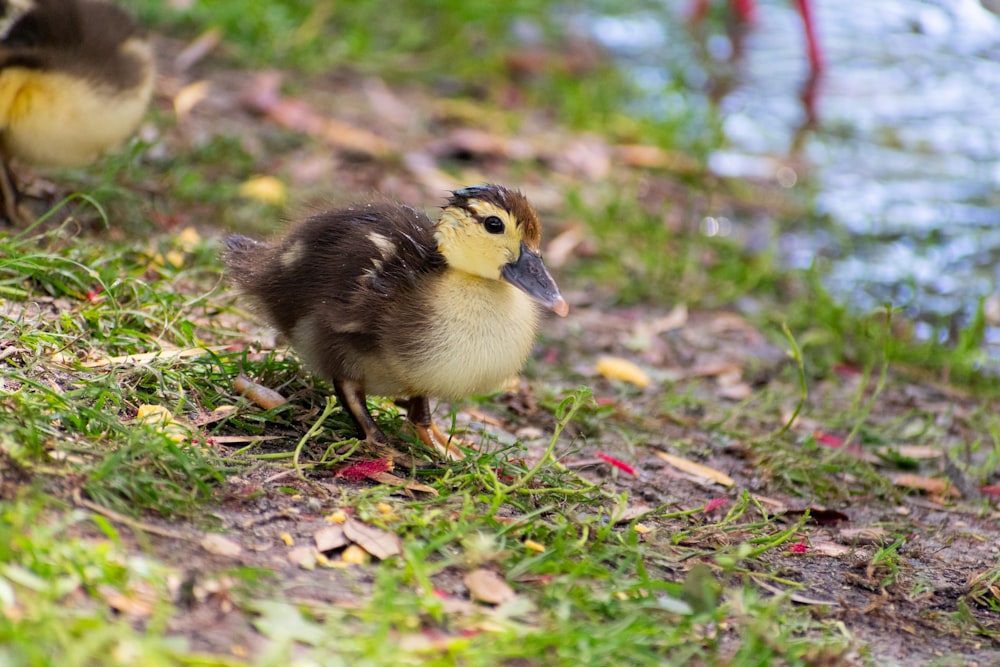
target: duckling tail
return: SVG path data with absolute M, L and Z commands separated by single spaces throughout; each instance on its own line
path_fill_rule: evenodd
M 266 246 L 262 243 L 239 234 L 234 234 L 227 237 L 224 242 L 225 249 L 221 257 L 229 269 L 230 275 L 239 283 L 246 283 L 250 276 L 254 275 L 258 267 L 261 252 Z

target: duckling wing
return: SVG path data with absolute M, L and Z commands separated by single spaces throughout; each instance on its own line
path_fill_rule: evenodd
M 393 322 L 401 313 L 409 311 L 411 301 L 424 294 L 423 285 L 445 270 L 445 261 L 436 248 L 431 221 L 423 214 L 403 205 L 378 203 L 325 212 L 306 219 L 277 244 L 262 244 L 240 236 L 229 237 L 225 258 L 235 283 L 255 298 L 268 321 L 291 339 L 293 346 L 309 365 L 329 378 L 364 379 L 365 360 L 380 356 L 383 351 L 383 333 L 390 326 L 408 326 L 407 322 Z

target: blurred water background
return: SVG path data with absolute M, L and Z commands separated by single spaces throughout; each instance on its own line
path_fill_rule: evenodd
M 856 309 L 877 309 L 891 302 L 915 322 L 917 336 L 946 339 L 971 321 L 982 302 L 987 322 L 985 346 L 992 366 L 1000 367 L 1000 18 L 975 0 L 813 0 L 815 24 L 827 66 L 817 92 L 818 125 L 801 132 L 807 119 L 800 95 L 808 70 L 802 22 L 791 0 L 761 0 L 737 62 L 728 66 L 734 45 L 723 29 L 707 35 L 699 49 L 686 20 L 689 1 L 669 0 L 664 4 L 668 20 L 648 9 L 629 15 L 591 19 L 592 35 L 610 49 L 648 93 L 649 111 L 666 114 L 710 109 L 712 95 L 722 116 L 727 148 L 710 156 L 711 169 L 724 175 L 772 178 L 793 183 L 800 178 L 816 188 L 817 218 L 782 224 L 779 243 L 783 262 L 792 267 L 807 267 L 817 261 L 824 264 L 828 289 Z M 716 78 L 730 66 L 732 80 L 720 86 Z M 676 81 L 683 81 L 684 94 L 676 90 Z

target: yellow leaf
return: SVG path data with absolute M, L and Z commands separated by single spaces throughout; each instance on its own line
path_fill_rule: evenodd
M 184 264 L 185 257 L 184 253 L 178 250 L 171 250 L 166 253 L 165 258 L 166 262 L 176 268 L 181 268 Z
M 713 468 L 664 452 L 656 451 L 654 454 L 672 466 L 684 472 L 694 476 L 706 479 L 727 487 L 734 486 L 735 481 L 724 473 Z
M 330 514 L 325 517 L 325 521 L 332 523 L 342 524 L 346 522 L 348 517 L 346 513 L 342 510 L 338 510 Z
M 527 538 L 524 542 L 524 546 L 528 549 L 540 553 L 546 551 L 546 547 L 543 545 L 535 541 Z
M 165 434 L 175 442 L 181 442 L 187 439 L 188 435 L 187 429 L 183 426 L 174 421 L 172 413 L 166 408 L 162 406 L 144 404 L 139 407 L 137 413 L 136 420 L 141 423 L 152 425 L 159 431 Z
M 652 529 L 645 525 L 641 523 L 636 523 L 634 527 L 635 532 L 642 534 L 646 534 L 650 533 Z
M 367 552 L 362 548 L 356 544 L 352 544 L 345 549 L 342 555 L 342 560 L 347 563 L 360 565 L 366 563 L 369 557 Z
M 202 240 L 199 233 L 194 227 L 188 226 L 183 229 L 175 238 L 175 243 L 178 247 L 187 252 L 193 251 Z
M 139 406 L 136 417 L 140 422 L 151 424 L 164 424 L 172 421 L 173 417 L 171 412 L 166 408 L 162 406 L 146 404 Z
M 284 204 L 286 199 L 286 189 L 284 184 L 278 179 L 272 176 L 256 176 L 244 182 L 240 187 L 240 194 L 244 197 L 255 200 L 262 203 L 280 206 Z
M 294 545 L 294 539 L 289 533 L 285 532 L 280 534 L 280 539 L 288 546 Z
M 626 359 L 618 357 L 604 356 L 597 361 L 596 369 L 599 374 L 609 379 L 624 381 L 640 387 L 648 387 L 652 382 L 647 373 L 635 363 Z

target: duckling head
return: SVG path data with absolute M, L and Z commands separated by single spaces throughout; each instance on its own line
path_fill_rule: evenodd
M 488 280 L 506 281 L 561 316 L 566 316 L 569 308 L 543 262 L 540 253 L 541 229 L 537 215 L 525 197 L 519 192 L 500 185 L 491 184 L 455 190 L 445 207 L 436 228 L 435 235 L 439 250 L 451 268 Z

